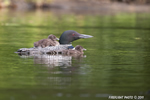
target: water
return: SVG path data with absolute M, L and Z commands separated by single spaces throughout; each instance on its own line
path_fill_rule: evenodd
M 87 99 L 91 100 L 100 99 L 105 100 L 109 99 L 109 96 L 144 96 L 144 99 L 147 100 L 150 98 L 150 72 L 149 68 L 150 64 L 150 20 L 150 14 L 146 13 L 139 14 L 137 13 L 127 14 L 129 13 L 120 13 L 112 15 L 86 15 L 78 14 L 80 15 L 72 14 L 55 14 L 50 11 L 39 11 L 41 10 L 26 12 L 13 11 L 5 10 L 1 10 L 0 13 L 0 73 L 0 100 L 44 100 L 63 99 L 65 100 L 70 98 L 75 100 L 80 99 Z M 62 56 L 40 55 L 35 57 L 33 56 L 20 56 L 14 53 L 16 51 L 20 48 L 28 48 L 33 47 L 34 42 L 47 37 L 49 34 L 53 34 L 58 37 L 66 30 L 75 30 L 82 34 L 86 34 L 94 36 L 93 38 L 85 39 L 81 39 L 73 42 L 73 46 L 80 45 L 87 49 L 82 57 Z

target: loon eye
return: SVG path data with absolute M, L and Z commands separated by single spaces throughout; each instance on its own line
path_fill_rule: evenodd
M 72 36 L 76 35 L 74 34 L 73 32 Z

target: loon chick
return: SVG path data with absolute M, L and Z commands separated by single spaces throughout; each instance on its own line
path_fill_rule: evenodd
M 83 50 L 87 50 L 86 49 L 79 45 L 78 45 L 74 48 L 76 49 L 72 49 L 64 50 L 63 49 L 62 54 L 72 55 L 70 54 L 84 54 Z
M 63 32 L 59 39 L 59 43 L 62 44 L 71 44 L 71 42 L 81 38 L 90 38 L 94 36 L 88 35 L 80 34 L 77 32 L 73 30 L 68 30 L 64 32 Z
M 59 42 L 55 40 L 59 40 L 56 36 L 51 34 L 52 35 L 49 35 L 47 39 L 43 39 L 36 42 L 34 44 L 35 47 L 42 47 L 43 48 L 49 46 L 55 46 L 59 45 Z

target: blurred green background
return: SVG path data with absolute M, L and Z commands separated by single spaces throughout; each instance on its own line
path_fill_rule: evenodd
M 67 0 L 62 1 L 60 0 L 33 0 L 32 2 L 28 0 L 21 0 L 17 1 L 13 0 L 0 0 L 0 51 L 0 100 L 52 100 L 63 99 L 61 100 L 71 99 L 78 100 L 76 99 L 99 100 L 108 100 L 110 96 L 144 96 L 144 100 L 150 100 L 150 72 L 149 68 L 150 64 L 150 15 L 149 1 L 147 0 L 95 0 L 90 1 L 88 0 L 71 0 L 70 2 Z M 87 49 L 85 52 L 86 57 L 81 58 L 67 57 L 68 60 L 62 60 L 67 58 L 61 56 L 44 55 L 33 57 L 35 56 L 20 56 L 14 53 L 16 51 L 20 48 L 28 48 L 33 47 L 33 42 L 46 38 L 49 34 L 53 34 L 59 37 L 65 30 L 74 30 L 82 34 L 87 34 L 95 37 L 87 39 L 82 39 L 72 42 L 73 46 L 80 45 Z M 64 63 L 68 63 L 65 66 Z

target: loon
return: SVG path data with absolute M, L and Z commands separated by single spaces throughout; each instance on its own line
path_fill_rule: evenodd
M 34 47 L 42 47 L 43 48 L 49 46 L 55 46 L 59 45 L 59 42 L 55 40 L 59 40 L 55 35 L 51 34 L 52 35 L 49 35 L 47 39 L 43 39 L 38 41 L 34 43 Z
M 39 49 L 35 47 L 31 48 L 22 48 L 17 51 L 17 53 L 25 52 L 29 52 L 29 54 L 31 50 L 33 54 L 34 51 L 34 55 L 36 53 L 40 53 L 38 52 L 42 53 L 46 53 L 52 51 L 56 52 L 60 52 L 64 50 L 73 49 L 74 49 L 74 48 L 71 43 L 72 42 L 79 39 L 85 38 L 89 38 L 94 37 L 90 35 L 80 34 L 77 32 L 73 30 L 66 30 L 68 31 L 64 31 L 61 35 L 59 39 L 59 44 L 61 45 L 55 46 L 49 46 L 42 48 Z M 36 47 L 36 42 L 35 45 Z

